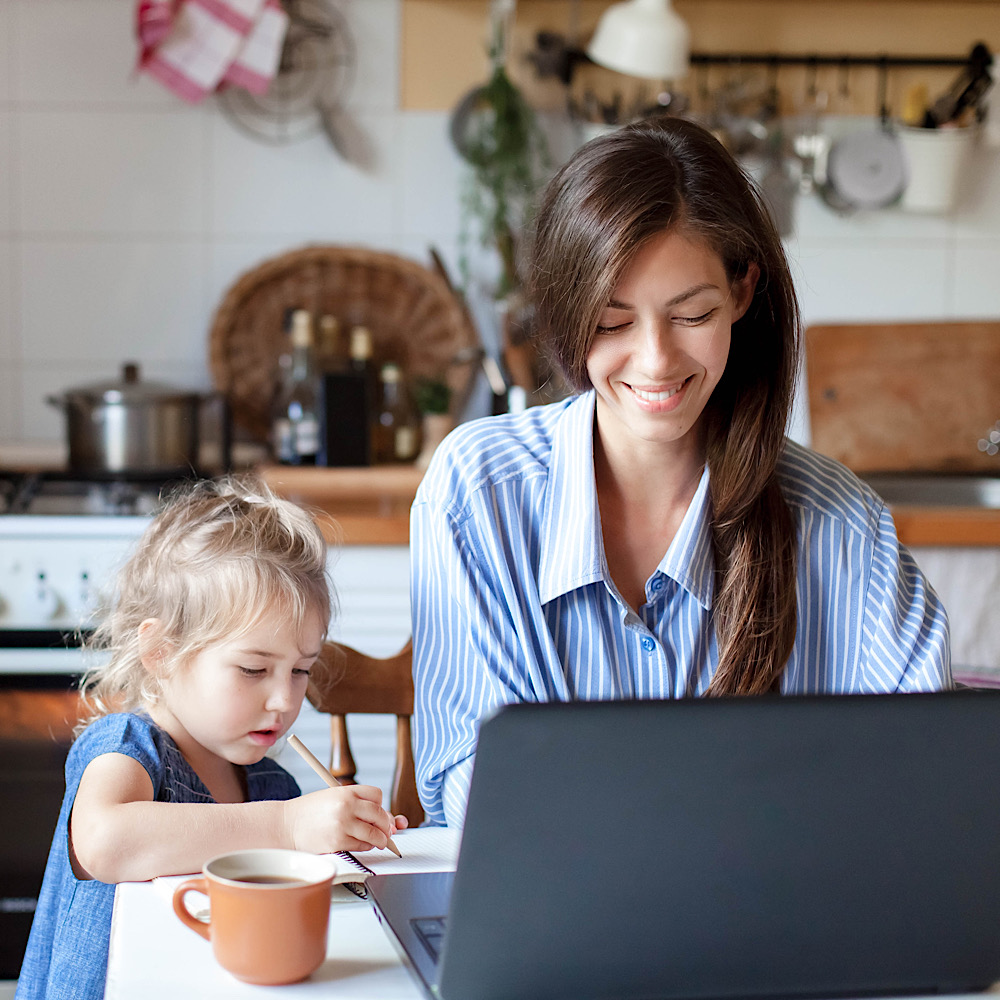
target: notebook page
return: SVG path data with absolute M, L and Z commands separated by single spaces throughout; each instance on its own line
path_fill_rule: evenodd
M 403 830 L 392 836 L 403 857 L 398 858 L 388 850 L 375 850 L 360 852 L 350 852 L 350 856 L 372 874 L 393 874 L 452 871 L 456 869 L 461 838 L 461 830 L 456 828 L 434 827 L 418 827 L 411 830 Z

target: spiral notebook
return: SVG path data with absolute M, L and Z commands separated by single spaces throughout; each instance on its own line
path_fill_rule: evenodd
M 333 856 L 344 865 L 334 880 L 334 884 L 343 885 L 362 898 L 367 898 L 363 882 L 372 875 L 453 872 L 456 868 L 462 830 L 442 827 L 419 827 L 409 830 L 403 830 L 392 836 L 403 857 L 397 857 L 387 850 L 373 850 L 362 852 L 338 852 Z

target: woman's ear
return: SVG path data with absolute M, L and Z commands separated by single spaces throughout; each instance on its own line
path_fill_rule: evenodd
M 747 264 L 747 273 L 733 284 L 734 308 L 733 323 L 742 318 L 748 309 L 753 297 L 760 275 L 759 265 L 752 261 Z
M 154 618 L 150 618 L 142 621 L 138 628 L 140 659 L 143 666 L 150 674 L 157 676 L 161 675 L 165 651 L 165 642 L 161 620 Z

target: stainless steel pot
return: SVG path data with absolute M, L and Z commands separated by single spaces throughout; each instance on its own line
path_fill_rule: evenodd
M 49 403 L 63 410 L 66 416 L 70 467 L 75 473 L 87 475 L 116 474 L 167 475 L 189 473 L 198 467 L 199 443 L 199 411 L 203 396 L 196 392 L 177 389 L 160 383 L 141 381 L 138 364 L 126 363 L 120 381 L 106 381 L 67 390 L 62 395 L 47 397 Z

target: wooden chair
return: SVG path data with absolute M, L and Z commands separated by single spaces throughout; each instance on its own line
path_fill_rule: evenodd
M 391 813 L 405 815 L 411 827 L 419 826 L 424 817 L 416 787 L 410 723 L 414 702 L 412 674 L 412 645 L 409 640 L 399 653 L 386 658 L 368 656 L 346 645 L 328 642 L 320 661 L 312 671 L 307 696 L 315 709 L 331 716 L 331 751 L 330 770 L 341 782 L 354 783 L 357 767 L 350 748 L 345 715 L 356 713 L 396 714 L 396 760 L 390 796 Z

